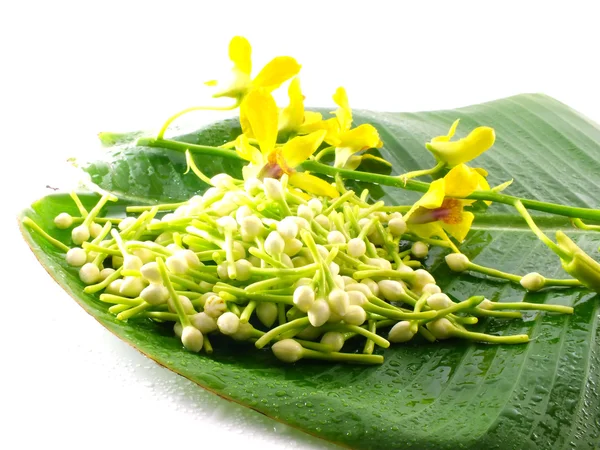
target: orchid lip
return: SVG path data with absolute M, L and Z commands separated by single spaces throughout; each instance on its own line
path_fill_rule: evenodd
M 270 178 L 279 179 L 284 174 L 284 170 L 277 163 L 273 163 L 269 162 L 263 166 L 258 175 L 258 179 Z

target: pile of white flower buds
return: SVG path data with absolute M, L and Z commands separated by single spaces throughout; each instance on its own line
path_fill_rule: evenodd
M 288 363 L 307 358 L 378 365 L 384 358 L 374 352 L 375 346 L 386 348 L 392 343 L 408 342 L 418 333 L 429 342 L 455 337 L 495 343 L 527 342 L 527 335 L 495 336 L 466 330 L 483 316 L 520 317 L 519 312 L 494 310 L 494 303 L 478 295 L 456 303 L 441 291 L 432 275 L 418 261 L 428 255 L 428 245 L 410 235 L 399 208 L 385 206 L 384 202 L 368 203 L 366 189 L 360 196 L 340 186 L 341 196 L 335 199 L 310 197 L 303 192 L 287 186 L 287 178 L 240 181 L 223 173 L 211 178 L 212 188 L 184 203 L 131 207 L 127 210 L 140 215 L 114 219 L 97 217 L 107 201 L 115 199 L 106 193 L 90 213 L 82 209 L 82 218 L 75 220 L 65 212 L 55 218 L 56 227 L 65 229 L 80 221 L 72 230 L 73 246 L 66 255 L 66 263 L 79 269 L 79 276 L 89 294 L 101 293 L 98 300 L 113 305 L 108 309 L 120 320 L 150 320 L 174 323 L 174 331 L 188 350 L 212 352 L 211 336 L 219 333 L 239 341 L 252 341 L 258 349 L 270 344 L 276 357 Z M 365 341 L 363 351 L 355 351 L 358 337 Z M 456 268 L 462 256 L 450 256 L 450 263 Z M 342 352 L 347 341 L 353 341 L 352 351 Z

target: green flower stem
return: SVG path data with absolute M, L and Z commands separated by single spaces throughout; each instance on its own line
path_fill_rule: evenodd
M 286 317 L 285 304 L 281 303 L 277 303 L 278 321 L 279 325 L 283 325 L 287 322 Z
M 329 147 L 327 147 L 322 150 L 316 155 L 315 154 L 315 159 L 316 161 L 320 161 L 323 157 L 329 154 L 335 153 L 335 147 L 331 146 Z
M 298 331 L 304 328 L 310 324 L 308 317 L 304 317 L 302 318 L 296 319 L 274 328 L 265 333 L 264 335 L 255 342 L 256 349 L 260 349 L 262 348 L 281 334 L 291 330 L 298 329 Z
M 419 327 L 418 330 L 419 333 L 428 341 L 432 343 L 434 343 L 436 340 L 435 336 L 424 327 Z
M 121 256 L 122 254 L 120 250 L 118 249 L 104 247 L 102 246 L 87 242 L 83 242 L 82 244 L 82 248 L 86 250 L 108 255 L 115 256 Z
M 426 308 L 427 306 L 427 300 L 431 294 L 427 293 L 425 293 L 420 297 L 414 305 L 414 310 L 413 308 L 414 313 L 418 313 L 422 311 L 422 309 Z M 419 327 L 419 322 L 417 321 L 411 321 L 411 332 L 412 330 L 414 334 L 415 333 L 417 332 Z
M 247 323 L 249 320 L 257 305 L 257 303 L 255 300 L 251 300 L 246 306 L 240 316 L 240 323 Z
M 199 106 L 187 108 L 175 114 L 168 119 L 163 125 L 158 134 L 158 138 L 161 139 L 163 138 L 164 134 L 168 128 L 175 120 L 184 115 L 190 112 L 197 111 L 229 111 L 234 109 L 238 107 L 240 103 L 239 98 L 233 105 L 227 106 Z
M 107 193 L 102 195 L 100 199 L 84 219 L 83 224 L 84 226 L 89 227 L 104 206 L 109 200 L 113 202 L 119 200 L 114 195 Z
M 203 337 L 203 349 L 206 354 L 211 355 L 213 352 L 213 348 L 209 338 L 208 334 L 204 334 Z
M 361 280 L 366 278 L 381 277 L 389 278 L 393 279 L 410 280 L 412 273 L 404 273 L 391 269 L 370 269 L 366 270 L 359 270 L 353 273 L 353 278 L 357 280 Z
M 199 169 L 196 164 L 190 151 L 186 149 L 185 155 L 187 166 L 187 170 L 183 173 L 186 174 L 189 172 L 190 168 L 196 176 L 202 181 L 207 184 L 211 186 L 213 185 L 209 177 L 208 177 L 201 171 Z
M 400 320 L 411 320 L 424 319 L 431 320 L 435 319 L 437 315 L 437 311 L 429 311 L 416 313 L 412 312 L 405 312 L 401 310 L 397 309 L 390 309 L 367 303 L 363 307 L 366 311 L 375 313 L 383 316 L 389 318 Z
M 517 275 L 512 274 L 495 269 L 483 266 L 470 262 L 469 262 L 467 266 L 467 270 L 475 271 L 480 273 L 498 278 L 505 279 L 517 283 L 519 283 L 522 277 Z
M 42 236 L 49 242 L 56 247 L 66 253 L 71 249 L 66 245 L 60 241 L 54 238 L 47 233 L 36 223 L 28 217 L 24 217 L 22 221 L 23 224 L 33 229 Z
M 407 234 L 402 235 L 402 239 L 414 242 L 420 241 L 426 243 L 430 245 L 435 246 L 446 248 L 455 249 L 455 247 L 451 241 L 441 240 L 442 239 L 425 238 L 418 236 L 412 235 L 407 233 Z
M 106 288 L 113 281 L 121 277 L 121 273 L 123 269 L 121 266 L 117 270 L 108 276 L 102 281 L 96 284 L 87 286 L 82 290 L 86 293 L 90 294 L 98 292 Z
M 375 344 L 373 340 L 368 338 L 363 349 L 363 354 L 367 354 L 369 355 L 373 353 Z M 376 334 L 377 330 L 377 325 L 375 320 L 369 320 L 368 323 L 368 329 L 370 333 Z
M 144 302 L 139 305 L 122 312 L 121 312 L 116 316 L 117 320 L 127 320 L 133 317 L 151 307 L 152 306 L 148 303 Z
M 136 213 L 140 213 L 146 211 L 148 211 L 153 208 L 157 208 L 159 212 L 160 211 L 171 211 L 176 209 L 181 206 L 187 205 L 189 202 L 168 203 L 156 205 L 149 205 L 147 206 L 143 205 L 127 206 L 126 209 L 127 212 Z
M 110 232 L 112 228 L 112 223 L 111 221 L 107 221 L 102 228 L 100 232 L 90 243 L 96 245 L 100 245 L 102 242 Z M 98 222 L 97 219 L 96 222 Z
M 474 325 L 478 323 L 479 321 L 480 320 L 476 317 L 472 316 L 464 316 L 448 315 L 448 319 L 449 317 L 457 323 L 463 325 Z M 466 309 L 469 310 L 471 309 Z
M 292 276 L 298 278 L 305 276 L 309 276 L 314 274 L 319 267 L 318 263 L 312 263 L 302 267 L 294 268 L 290 268 L 286 266 L 283 268 L 262 268 L 254 267 L 250 269 L 251 274 L 254 275 L 282 277 L 288 276 Z M 249 252 L 252 254 L 255 255 L 253 254 L 257 252 Z
M 205 250 L 207 251 L 203 251 L 195 252 L 198 257 L 200 261 L 209 261 L 213 259 L 213 257 L 214 253 L 216 253 L 220 254 L 223 258 L 225 255 L 225 251 L 223 250 Z
M 453 304 L 449 307 L 439 310 L 437 310 L 437 316 L 432 319 L 426 319 L 419 322 L 422 324 L 447 316 L 452 314 L 456 312 L 463 311 L 475 307 L 482 302 L 486 298 L 483 296 L 473 296 L 461 302 Z M 453 320 L 456 320 L 456 317 L 452 317 Z
M 179 321 L 179 316 L 175 313 L 166 312 L 152 311 L 141 312 L 139 316 L 143 317 L 160 320 L 162 321 L 177 322 Z
M 70 191 L 70 196 L 73 200 L 82 217 L 85 219 L 87 217 L 88 213 L 87 209 L 85 208 L 76 192 L 72 191 L 71 193 Z
M 350 353 L 332 352 L 325 353 L 309 349 L 304 349 L 303 358 L 312 359 L 316 359 L 340 362 L 348 362 L 356 364 L 366 364 L 371 365 L 383 363 L 384 359 L 382 355 L 371 355 Z
M 172 255 L 172 252 L 161 245 L 154 242 L 130 241 L 126 242 L 126 247 L 134 249 L 138 248 L 147 249 L 151 251 L 156 254 L 167 257 Z
M 225 233 L 225 247 L 227 266 L 227 271 L 230 278 L 235 279 L 237 278 L 237 272 L 235 263 L 235 259 L 233 253 L 233 242 L 234 242 L 232 230 L 226 228 Z
M 499 336 L 482 333 L 466 331 L 454 328 L 451 333 L 452 336 L 481 342 L 485 342 L 497 344 L 516 344 L 527 343 L 529 340 L 529 336 L 525 334 L 508 336 Z
M 158 267 L 164 286 L 166 287 L 173 302 L 176 312 L 183 327 L 190 326 L 190 321 L 185 312 L 178 295 L 175 290 L 167 273 L 167 269 L 164 260 L 161 258 L 157 258 L 156 260 Z
M 326 331 L 336 331 L 344 333 L 349 331 L 363 336 L 373 341 L 375 345 L 383 348 L 387 348 L 390 346 L 390 342 L 386 339 L 367 329 L 359 326 L 354 325 L 340 324 L 329 324 L 322 327 Z
M 305 349 L 309 349 L 318 351 L 328 353 L 332 352 L 332 347 L 326 344 L 319 343 L 311 341 L 299 339 L 295 338 L 294 340 L 295 340 L 302 345 Z
M 380 211 L 388 213 L 393 213 L 395 212 L 404 213 L 408 212 L 411 208 L 411 206 L 409 205 L 400 205 L 396 206 L 385 206 L 380 209 Z
M 220 282 L 213 287 L 213 292 L 223 291 L 236 296 L 240 299 L 244 299 L 260 301 L 267 301 L 277 303 L 281 303 L 293 306 L 293 297 L 290 295 L 274 295 L 269 293 L 269 291 L 255 292 L 247 292 L 242 288 L 237 288 L 221 282 Z
M 343 204 L 348 200 L 356 194 L 353 193 L 355 192 L 350 190 L 345 193 L 337 198 L 325 209 L 322 212 L 323 215 L 327 216 L 333 211 Z
M 282 270 L 286 269 L 291 270 L 286 265 L 274 258 L 269 255 L 265 252 L 254 247 L 249 249 L 249 253 L 254 256 L 255 256 L 273 267 L 273 269 L 261 268 L 251 268 L 251 273 L 254 275 L 269 275 L 266 273 L 256 272 L 257 269 L 262 271 L 267 270 Z
M 433 175 L 441 171 L 445 166 L 446 168 L 446 163 L 440 161 L 433 167 L 429 169 L 418 170 L 409 172 L 397 176 L 405 183 L 410 179 L 423 176 L 429 175 Z
M 467 313 L 482 317 L 492 317 L 509 319 L 514 318 L 522 318 L 521 313 L 516 311 L 496 311 L 488 310 L 481 308 L 477 307 L 466 311 Z
M 198 292 L 195 292 L 183 290 L 178 290 L 176 289 L 177 294 L 180 295 L 187 296 L 191 300 L 195 301 L 197 299 L 202 296 L 202 294 Z
M 228 305 L 229 310 L 239 317 L 241 314 L 242 313 L 238 306 L 234 303 L 231 302 L 235 300 L 231 300 L 227 299 Z
M 336 285 L 330 270 L 329 265 L 325 263 L 317 249 L 316 244 L 311 233 L 303 230 L 301 234 L 302 239 L 308 248 L 323 277 L 327 285 L 327 289 L 321 294 L 325 295 L 328 294 Z M 330 257 L 333 251 L 333 249 L 330 253 Z
M 100 301 L 107 303 L 118 305 L 137 306 L 142 303 L 142 300 L 139 298 L 132 299 L 130 298 L 112 294 L 101 294 L 99 297 Z
M 585 224 L 582 220 L 577 218 L 577 219 L 572 220 L 573 225 L 578 228 L 589 231 L 600 231 L 600 225 L 593 225 Z
M 492 310 L 503 310 L 507 309 L 526 310 L 537 310 L 544 311 L 555 312 L 563 314 L 573 314 L 573 308 L 568 306 L 551 304 L 540 304 L 524 302 L 515 302 L 499 303 L 493 302 L 488 306 Z
M 131 306 L 126 304 L 117 304 L 108 308 L 108 312 L 112 314 L 116 315 L 131 308 Z
M 383 226 L 379 221 L 375 225 L 377 230 L 383 237 L 384 245 L 389 255 L 391 255 L 398 268 L 403 264 L 401 259 L 398 253 L 398 246 L 390 237 L 389 233 L 386 232 Z
M 283 278 L 279 277 L 271 278 L 255 282 L 245 287 L 245 292 L 254 292 L 262 290 L 270 289 L 281 284 L 282 285 L 292 285 L 296 281 L 296 277 Z

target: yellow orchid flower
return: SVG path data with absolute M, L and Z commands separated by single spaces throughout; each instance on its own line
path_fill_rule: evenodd
M 465 197 L 477 190 L 490 190 L 489 184 L 486 179 L 478 170 L 470 168 L 464 164 L 459 164 L 449 171 L 444 178 L 433 181 L 428 190 L 412 207 L 405 215 L 404 218 L 409 226 L 409 230 L 422 237 L 428 237 L 435 236 L 447 239 L 447 233 L 454 237 L 460 242 L 464 240 L 474 219 L 473 213 L 464 210 L 465 206 L 472 204 L 475 200 L 466 200 L 454 197 Z
M 322 116 L 319 112 L 306 111 L 304 107 L 304 96 L 301 90 L 299 77 L 294 77 L 290 83 L 288 90 L 289 103 L 287 107 L 283 108 L 280 112 L 279 121 L 279 131 L 284 132 L 293 132 L 297 134 L 307 134 L 313 125 L 322 121 Z
M 447 135 L 432 138 L 430 142 L 426 143 L 426 147 L 435 157 L 438 161 L 446 163 L 450 168 L 472 160 L 492 147 L 495 141 L 495 132 L 493 128 L 485 126 L 477 127 L 467 136 L 456 141 L 449 140 L 454 136 L 457 127 L 459 123 L 459 118 L 452 125 Z
M 242 125 L 243 133 L 235 140 L 235 148 L 239 155 L 251 164 L 244 169 L 244 177 L 255 176 L 259 178 L 280 178 L 284 173 L 288 175 L 290 185 L 314 194 L 332 197 L 338 197 L 339 193 L 333 186 L 322 179 L 304 172 L 298 172 L 294 169 L 308 158 L 319 148 L 326 134 L 325 130 L 316 131 L 306 135 L 293 138 L 281 146 L 277 146 L 278 122 L 278 110 L 275 101 L 270 93 L 263 89 L 249 92 L 240 107 L 240 121 Z M 260 150 L 250 144 L 248 134 L 252 135 L 258 143 Z
M 283 83 L 296 75 L 299 71 L 301 67 L 294 58 L 287 56 L 283 56 L 277 57 L 267 63 L 254 79 L 251 78 L 252 67 L 251 54 L 252 49 L 250 44 L 246 38 L 239 36 L 234 36 L 230 42 L 229 47 L 229 58 L 234 63 L 233 72 L 233 81 L 224 89 L 214 94 L 213 97 L 217 98 L 222 97 L 230 97 L 240 100 L 252 89 L 264 89 L 270 92 L 278 88 Z M 206 83 L 207 85 L 214 86 L 218 83 L 213 80 Z

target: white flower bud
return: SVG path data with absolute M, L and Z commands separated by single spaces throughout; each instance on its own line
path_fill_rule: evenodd
M 382 296 L 389 301 L 400 301 L 405 293 L 405 288 L 404 290 L 403 284 L 398 281 L 392 280 L 382 280 L 378 282 L 379 289 Z
M 154 256 L 153 252 L 148 249 L 144 248 L 137 248 L 133 250 L 132 249 L 132 254 L 140 259 L 144 265 L 145 264 L 154 261 L 155 261 L 156 257 Z
M 235 334 L 230 335 L 234 340 L 239 341 L 245 341 L 253 336 L 255 330 L 253 326 L 249 323 L 239 323 L 238 329 Z
M 342 244 L 346 243 L 346 239 L 345 236 L 339 231 L 335 230 L 328 233 L 327 240 L 329 244 Z
M 425 285 L 424 285 L 422 289 L 421 290 L 422 294 L 428 293 L 429 294 L 436 294 L 441 293 L 441 288 L 435 284 L 433 283 L 429 283 Z
M 302 241 L 298 239 L 293 238 L 285 241 L 284 252 L 287 255 L 291 257 L 294 256 L 302 249 L 303 245 Z
M 344 282 L 344 287 L 351 284 L 357 284 L 358 282 L 358 281 L 348 276 L 342 276 L 342 278 Z
M 319 254 L 324 261 L 329 255 L 329 252 L 326 247 L 322 246 L 324 245 L 317 244 L 316 247 Z
M 174 243 L 173 243 L 166 245 L 166 249 L 170 251 L 170 252 L 174 254 L 178 252 L 183 250 L 184 249 L 180 246 Z
M 182 257 L 186 260 L 188 267 L 195 269 L 203 265 L 200 261 L 197 255 L 193 251 L 188 249 L 184 249 L 177 252 L 175 256 Z
M 420 241 L 416 241 L 418 242 L 414 242 L 411 248 L 411 254 L 416 258 L 421 259 L 425 258 L 428 254 L 429 249 L 427 245 L 424 242 Z
M 361 284 L 362 284 L 366 285 L 374 296 L 379 296 L 380 291 L 378 283 L 373 280 L 369 278 L 365 278 L 361 280 Z
M 446 263 L 451 270 L 455 272 L 462 272 L 468 269 L 470 261 L 465 254 L 459 253 L 452 253 L 447 255 L 446 255 L 445 259 Z
M 217 188 L 225 190 L 231 188 L 229 187 L 234 185 L 232 177 L 225 173 L 219 173 L 211 178 L 210 181 L 213 186 Z
M 251 276 L 251 270 L 253 266 L 247 259 L 241 259 L 235 262 L 236 272 L 236 280 L 241 281 L 247 281 Z
M 308 326 L 298 333 L 294 336 L 300 339 L 313 340 L 314 340 L 320 336 L 322 332 L 319 328 L 316 328 L 311 325 L 308 325 Z
M 94 264 L 90 263 L 86 263 L 80 268 L 79 273 L 79 277 L 85 284 L 89 285 L 97 283 L 100 279 L 100 271 L 98 267 Z
M 162 283 L 162 279 L 158 268 L 158 264 L 155 262 L 149 262 L 141 267 L 140 271 L 142 276 L 147 280 L 152 283 Z
M 104 269 L 100 271 L 100 281 L 101 281 L 105 280 L 108 276 L 112 275 L 115 271 L 114 269 L 110 268 L 104 268 Z
M 79 247 L 74 247 L 69 250 L 66 254 L 66 262 L 70 265 L 75 267 L 79 267 L 83 265 L 87 262 L 87 255 L 86 251 Z
M 304 219 L 309 222 L 313 220 L 314 218 L 314 211 L 307 205 L 302 204 L 300 205 L 299 205 L 297 210 L 297 214 L 299 217 Z
M 343 318 L 344 322 L 350 325 L 354 325 L 359 326 L 363 324 L 367 319 L 367 315 L 363 307 L 355 304 L 349 305 Z M 360 294 L 360 293 L 355 291 L 355 294 Z
M 315 294 L 313 289 L 308 285 L 299 285 L 294 291 L 293 298 L 293 302 L 300 311 L 307 313 L 315 301 Z
M 238 205 L 234 202 L 223 199 L 215 202 L 211 206 L 211 208 L 217 215 L 221 217 L 229 215 L 232 212 L 237 209 Z
M 204 340 L 202 334 L 199 330 L 192 326 L 187 326 L 183 328 L 181 338 L 183 344 L 185 348 L 189 350 L 194 352 L 198 352 L 202 349 Z
M 186 315 L 195 314 L 196 312 L 190 300 L 187 296 L 179 295 L 177 297 L 181 304 Z M 171 312 L 176 313 L 175 304 L 173 298 L 169 297 L 167 301 L 168 308 Z
M 275 256 L 279 255 L 283 252 L 285 245 L 285 241 L 277 231 L 271 231 L 267 237 L 264 244 L 265 251 L 271 256 Z
M 91 251 L 87 253 L 87 262 L 94 262 L 95 259 L 98 255 L 98 253 L 93 251 Z
M 359 219 L 358 222 L 359 227 L 361 230 L 365 228 L 369 225 L 370 221 L 370 219 L 366 218 L 361 218 L 363 219 Z
M 111 260 L 112 268 L 116 269 L 122 266 L 123 262 L 123 258 L 120 256 L 112 256 Z
M 302 267 L 303 267 L 311 263 L 311 261 L 305 257 L 301 256 L 297 256 L 297 257 L 292 258 L 292 262 L 295 268 Z
M 125 217 L 118 225 L 118 229 L 122 231 L 134 224 L 136 222 L 136 218 L 134 217 Z
M 87 226 L 86 226 L 82 224 L 78 226 L 73 229 L 71 234 L 72 238 L 72 240 L 76 245 L 80 245 L 84 242 L 88 240 L 90 237 L 90 232 Z
M 176 209 L 173 214 L 175 218 L 179 218 L 186 217 L 190 215 L 191 208 L 187 205 L 183 205 L 176 208 Z
M 239 325 L 240 321 L 238 316 L 232 312 L 224 312 L 217 320 L 217 325 L 221 333 L 227 335 L 231 335 L 237 332 Z
M 190 317 L 190 322 L 191 320 L 192 325 L 204 334 L 207 334 L 214 331 L 218 329 L 217 323 L 215 319 L 204 312 L 200 312 Z
M 447 308 L 453 305 L 454 303 L 446 294 L 440 293 L 436 293 L 438 294 L 434 294 L 427 298 L 427 302 L 428 306 L 435 310 L 439 310 Z
M 103 228 L 100 224 L 94 222 L 90 225 L 90 229 L 89 227 L 91 237 L 94 238 L 98 237 L 101 233 Z
M 143 265 L 143 264 L 140 258 L 136 256 L 132 255 L 124 255 L 123 270 L 139 271 Z
M 336 286 L 340 289 L 344 289 L 345 287 L 345 282 L 342 276 L 338 275 L 334 275 L 333 278 Z
M 321 298 L 314 301 L 314 302 L 308 311 L 308 316 L 310 324 L 315 327 L 319 327 L 323 325 L 329 318 L 331 313 L 330 308 L 328 302 L 324 299 Z
M 363 256 L 366 252 L 366 245 L 363 239 L 357 238 L 353 238 L 348 242 L 347 253 L 351 256 L 356 258 Z
M 477 307 L 485 310 L 489 310 L 493 309 L 493 302 L 487 299 L 484 299 Z
M 277 318 L 278 314 L 278 309 L 276 303 L 266 302 L 259 302 L 256 308 L 256 314 L 258 318 L 262 324 L 269 328 L 273 325 Z
M 521 286 L 529 291 L 537 291 L 541 289 L 545 286 L 545 278 L 540 274 L 536 272 L 531 272 L 522 277 L 520 281 Z
M 172 232 L 162 232 L 155 240 L 155 242 L 161 245 L 163 245 L 168 241 L 172 240 L 173 236 Z
M 285 265 L 286 267 L 290 268 L 294 268 L 294 264 L 290 256 L 285 253 L 282 253 L 280 257 L 281 259 L 281 263 Z
M 174 334 L 181 338 L 183 330 L 183 328 L 180 322 L 176 322 L 173 327 Z
M 388 270 L 391 270 L 392 268 L 390 261 L 387 260 L 382 258 L 367 258 L 366 264 L 369 265 L 380 268 Z
M 282 186 L 280 181 L 276 179 L 270 178 L 264 178 L 263 181 L 265 195 L 270 199 L 275 201 L 279 201 L 284 198 L 284 194 Z
M 244 247 L 240 242 L 234 240 L 233 245 L 233 252 L 232 250 L 234 260 L 242 259 L 246 257 L 246 251 Z
M 331 262 L 329 265 L 329 269 L 332 275 L 332 276 L 336 277 L 335 276 L 339 275 L 340 268 L 338 264 L 334 262 Z
M 406 232 L 407 228 L 406 222 L 402 218 L 396 217 L 388 221 L 388 230 L 392 235 L 397 237 L 402 235 Z
M 252 196 L 256 196 L 259 192 L 263 190 L 263 187 L 261 181 L 260 181 L 256 178 L 252 177 L 247 179 L 244 184 L 244 188 L 247 193 Z
M 372 291 L 370 289 L 367 285 L 360 283 L 356 284 L 346 285 L 345 289 L 348 293 L 353 291 L 357 291 L 363 293 L 366 297 L 373 295 Z
M 296 216 L 288 216 L 291 218 L 295 221 L 297 225 L 299 230 L 310 230 L 310 225 L 308 221 L 305 218 Z
M 217 265 L 217 274 L 220 279 L 225 280 L 229 280 L 228 265 L 227 261 L 222 263 Z
M 169 292 L 163 285 L 154 283 L 146 287 L 141 291 L 140 296 L 143 300 L 152 305 L 158 305 L 166 303 L 169 296 Z
M 449 320 L 445 318 L 443 318 L 427 323 L 427 329 L 438 339 L 442 340 L 451 337 L 455 328 L 454 327 Z
M 222 228 L 225 232 L 229 231 L 232 232 L 237 230 L 238 225 L 236 221 L 233 217 L 229 216 L 224 216 L 219 218 L 216 222 L 218 226 Z
M 318 214 L 314 219 L 319 225 L 327 230 L 331 229 L 331 224 L 329 219 L 325 216 L 322 214 Z
M 253 255 L 250 255 L 247 259 L 252 265 L 254 267 L 261 267 L 261 259 Z
M 168 257 L 165 262 L 168 269 L 171 273 L 176 274 L 184 274 L 188 269 L 188 264 L 186 258 L 176 253 L 176 254 Z
M 124 280 L 120 278 L 111 282 L 108 286 L 105 291 L 107 293 L 116 295 L 120 295 L 120 289 L 122 285 L 123 281 Z
M 72 226 L 73 222 L 73 219 L 71 215 L 65 212 L 62 212 L 56 216 L 54 220 L 54 224 L 60 229 L 66 229 Z
M 167 213 L 161 219 L 160 218 L 161 222 L 169 222 L 176 219 L 178 217 L 173 213 Z
M 251 241 L 261 234 L 264 228 L 261 220 L 255 215 L 252 215 L 247 217 L 243 218 L 240 225 L 241 229 L 242 238 L 247 241 Z
M 412 287 L 414 291 L 420 292 L 422 288 L 426 285 L 431 283 L 435 285 L 435 280 L 433 276 L 427 271 L 423 269 L 418 269 L 413 272 Z
M 139 296 L 141 292 L 145 287 L 145 283 L 143 281 L 140 277 L 126 276 L 128 277 L 123 278 L 123 281 L 120 287 L 120 294 L 127 297 L 135 298 Z
M 293 363 L 299 360 L 303 357 L 304 349 L 299 343 L 292 339 L 285 339 L 275 343 L 271 348 L 276 357 L 280 360 L 287 363 Z
M 208 315 L 214 318 L 217 318 L 226 311 L 227 307 L 225 301 L 217 295 L 213 294 L 206 299 L 204 306 L 204 312 Z
M 241 226 L 244 218 L 249 217 L 253 215 L 252 210 L 246 205 L 242 205 L 237 209 L 235 214 L 235 218 L 239 226 L 240 225 Z
M 395 343 L 401 343 L 406 342 L 412 339 L 415 333 L 411 329 L 411 323 L 407 321 L 400 321 L 393 326 L 390 330 L 388 336 L 388 341 Z
M 309 286 L 312 284 L 312 280 L 311 278 L 303 277 L 304 278 L 299 278 L 294 284 L 294 288 L 296 288 L 300 286 Z
M 283 239 L 287 241 L 296 237 L 299 231 L 298 226 L 295 221 L 296 220 L 287 217 L 280 221 L 277 225 L 277 230 Z
M 328 297 L 328 301 L 330 308 L 331 312 L 344 316 L 349 305 L 349 298 L 347 293 L 339 288 L 334 288 L 330 293 Z
M 351 291 L 347 291 L 347 292 L 350 305 L 356 305 L 361 306 L 367 303 L 368 301 L 366 296 L 363 292 L 359 291 Z
M 344 336 L 341 332 L 329 331 L 324 334 L 321 338 L 320 342 L 331 347 L 331 352 L 339 352 L 342 348 L 345 342 Z
M 308 201 L 308 206 L 313 210 L 315 214 L 319 214 L 321 213 L 323 209 L 323 205 L 321 201 L 316 198 L 312 199 Z

